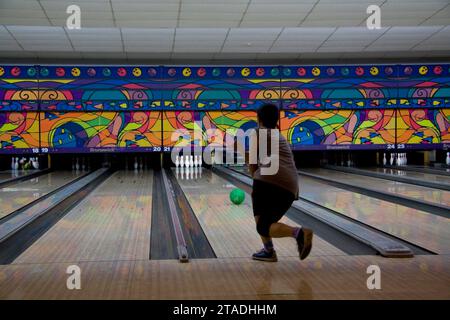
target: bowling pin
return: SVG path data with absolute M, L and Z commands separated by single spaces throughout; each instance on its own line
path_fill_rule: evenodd
M 447 152 L 446 157 L 446 165 L 450 166 L 450 152 Z
M 395 154 L 391 153 L 390 156 L 390 165 L 392 166 L 394 162 L 394 160 Z
M 17 171 L 19 167 L 19 159 L 17 156 L 15 159 L 14 171 L 15 169 Z
M 176 158 L 175 163 L 176 168 L 178 168 L 179 164 L 179 157 L 177 154 Z
M 197 167 L 198 165 L 197 155 L 195 155 L 194 158 L 194 167 Z
M 190 167 L 194 167 L 194 164 L 193 157 L 191 154 L 190 159 Z
M 202 155 L 199 155 L 198 164 L 199 162 L 199 167 L 202 167 Z
M 80 168 L 79 161 L 78 157 L 77 156 L 76 161 L 75 168 L 77 172 Z
M 384 153 L 383 156 L 383 165 L 385 166 L 387 162 L 386 155 L 386 153 Z

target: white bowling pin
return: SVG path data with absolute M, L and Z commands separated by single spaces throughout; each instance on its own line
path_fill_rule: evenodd
M 77 157 L 76 160 L 75 169 L 78 171 L 80 169 L 79 160 Z
M 14 170 L 15 165 L 15 161 L 13 156 L 11 162 L 11 170 Z
M 446 157 L 446 164 L 449 165 L 450 165 L 450 152 L 447 152 Z
M 386 165 L 387 161 L 386 157 L 386 153 L 384 153 L 383 156 L 383 165 Z
M 197 167 L 198 166 L 197 155 L 195 155 L 194 158 L 194 167 Z
M 190 168 L 191 166 L 190 156 L 186 156 L 186 167 Z
M 35 159 L 35 169 L 39 169 L 40 167 L 39 159 L 37 156 Z
M 391 153 L 390 156 L 390 165 L 392 166 L 394 163 L 395 154 Z
M 190 167 L 194 167 L 194 164 L 193 157 L 191 154 L 190 159 Z
M 14 161 L 15 161 L 14 164 L 14 170 L 18 170 L 19 166 L 19 159 L 17 156 Z
M 180 163 L 179 161 L 180 167 L 182 167 L 184 166 L 184 157 L 182 156 L 180 156 Z
M 400 166 L 401 166 L 401 159 L 400 154 L 401 153 L 397 154 L 397 165 Z
M 176 158 L 175 163 L 176 168 L 178 168 L 179 164 L 179 157 L 177 154 Z
M 199 155 L 198 164 L 199 162 L 199 167 L 202 167 L 202 155 Z

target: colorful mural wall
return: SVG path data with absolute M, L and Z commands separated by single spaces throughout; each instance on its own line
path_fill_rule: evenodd
M 280 107 L 280 130 L 296 150 L 345 148 L 349 149 L 422 148 L 446 148 L 450 141 L 450 64 L 421 65 L 301 66 L 78 66 L 8 65 L 0 66 L 0 153 L 53 152 L 168 151 L 176 145 L 205 146 L 215 140 L 208 133 L 215 130 L 224 138 L 233 136 L 238 128 L 244 130 L 256 126 L 256 108 L 269 101 Z

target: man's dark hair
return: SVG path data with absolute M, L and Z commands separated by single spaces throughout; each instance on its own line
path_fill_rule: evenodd
M 262 124 L 265 128 L 272 129 L 276 128 L 279 118 L 279 112 L 277 107 L 273 104 L 265 104 L 259 108 L 257 112 L 258 119 Z

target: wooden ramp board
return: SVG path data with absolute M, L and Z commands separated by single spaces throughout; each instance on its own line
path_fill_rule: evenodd
M 261 239 L 257 233 L 252 211 L 250 195 L 246 194 L 245 201 L 240 205 L 233 205 L 229 199 L 229 193 L 236 186 L 208 170 L 203 169 L 201 177 L 187 180 L 179 177 L 178 181 L 190 204 L 212 247 L 218 258 L 231 257 L 243 257 L 250 258 L 254 252 L 262 247 Z M 347 255 L 345 253 L 319 237 L 315 236 L 311 256 L 334 255 Z M 273 239 L 279 257 L 299 257 L 295 241 L 291 238 Z M 292 225 L 298 225 L 290 219 L 283 217 L 282 222 Z
M 362 299 L 450 299 L 450 256 L 416 256 L 410 259 L 387 259 L 377 256 L 338 256 L 310 257 L 303 261 L 293 257 L 285 257 L 277 263 L 266 263 L 245 258 L 211 259 L 196 259 L 187 264 L 181 264 L 175 260 L 158 260 L 83 262 L 77 264 L 81 270 L 81 290 L 68 290 L 66 286 L 68 263 L 1 265 L 0 270 L 0 299 L 176 299 L 180 300 L 201 299 Z M 381 270 L 381 290 L 369 290 L 366 285 L 368 276 L 366 268 L 370 265 L 378 265 Z
M 64 172 L 51 172 L 47 174 L 26 180 L 0 189 L 0 219 L 36 200 L 41 197 L 79 177 L 85 173 L 79 172 L 62 171 Z
M 94 191 L 74 208 L 12 263 L 42 263 L 88 261 L 149 259 L 153 173 L 152 171 L 118 171 L 106 180 Z
M 304 176 L 299 177 L 300 196 L 310 201 L 321 204 L 323 206 L 382 231 L 397 237 L 433 252 L 441 254 L 450 254 L 450 220 L 443 217 L 390 202 L 381 200 L 332 186 L 318 180 Z

